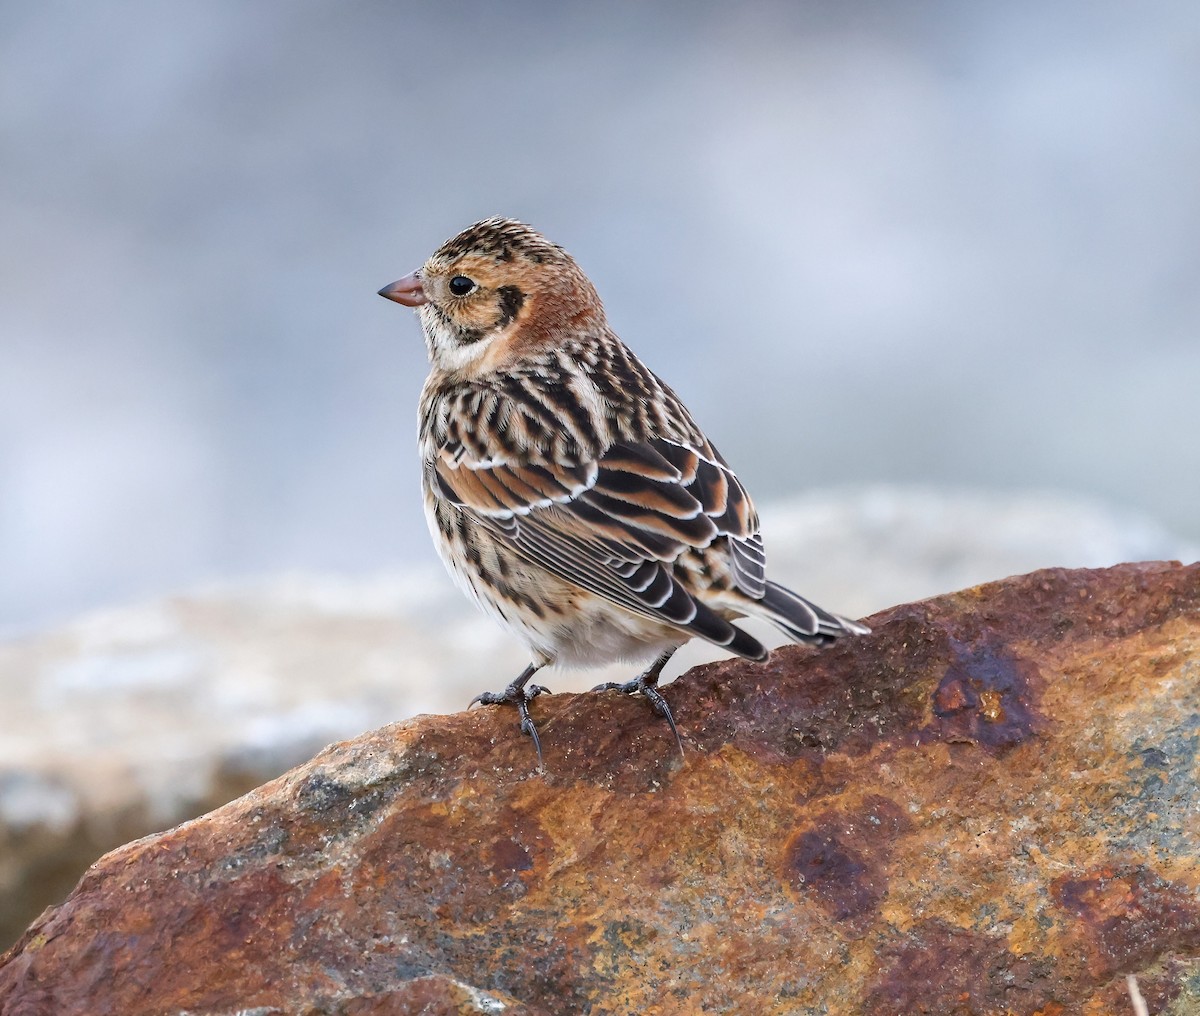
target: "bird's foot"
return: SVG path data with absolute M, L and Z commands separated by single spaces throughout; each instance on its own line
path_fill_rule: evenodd
M 591 689 L 595 691 L 616 690 L 628 695 L 639 694 L 643 695 L 657 715 L 665 719 L 674 737 L 682 758 L 684 750 L 669 704 L 657 686 L 657 672 L 651 676 L 645 673 L 632 680 L 627 682 L 605 682 Z
M 525 685 L 523 681 L 518 680 L 510 684 L 502 692 L 484 692 L 472 699 L 467 708 L 477 704 L 486 705 L 511 705 L 517 708 L 520 721 L 520 728 L 522 733 L 532 738 L 537 755 L 539 769 L 544 764 L 540 739 L 529 709 L 529 702 L 540 694 L 550 694 L 549 688 L 539 685 Z

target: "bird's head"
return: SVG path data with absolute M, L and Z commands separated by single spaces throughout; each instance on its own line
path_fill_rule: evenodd
M 507 365 L 520 356 L 605 326 L 603 310 L 593 286 L 568 253 L 522 222 L 493 217 L 474 224 L 438 248 L 419 270 L 380 290 L 380 295 L 419 310 L 431 361 L 441 371 L 471 374 Z

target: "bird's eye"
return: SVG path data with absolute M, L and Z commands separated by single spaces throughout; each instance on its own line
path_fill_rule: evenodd
M 461 297 L 467 295 L 476 288 L 476 283 L 471 279 L 465 276 L 460 275 L 456 275 L 449 280 L 448 286 L 450 291 L 453 295 Z

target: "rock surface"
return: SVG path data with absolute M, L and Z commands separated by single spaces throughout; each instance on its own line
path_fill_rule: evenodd
M 1043 571 L 892 609 L 873 618 L 874 634 L 818 651 L 789 646 L 760 667 L 733 660 L 692 670 L 668 689 L 687 749 L 682 763 L 666 730 L 642 701 L 615 695 L 558 695 L 536 701 L 547 761 L 542 775 L 508 711 L 493 709 L 410 720 L 329 748 L 310 762 L 197 821 L 115 850 L 91 869 L 64 905 L 45 912 L 0 964 L 0 1014 L 444 1013 L 538 1013 L 1107 1014 L 1131 1012 L 1123 975 L 1134 973 L 1153 1014 L 1200 1012 L 1200 567 L 1145 563 L 1100 571 Z
M 50 632 L 0 643 L 0 940 L 0 949 L 12 943 L 43 907 L 62 898 L 96 856 L 122 843 L 209 810 L 299 763 L 330 742 L 418 712 L 459 710 L 473 695 L 516 674 L 525 664 L 520 648 L 457 593 L 440 569 L 372 578 L 289 577 L 232 585 L 94 613 Z M 1158 556 L 1194 560 L 1199 551 L 1143 519 L 1058 494 L 1005 495 L 881 487 L 862 490 L 817 492 L 769 506 L 763 512 L 773 575 L 832 608 L 856 617 L 900 602 L 1043 566 L 1097 566 Z M 630 677 L 627 667 L 607 672 L 553 673 L 545 681 L 556 690 L 585 689 L 602 680 Z M 726 654 L 696 643 L 680 653 L 668 674 Z M 758 634 L 779 641 L 771 628 Z

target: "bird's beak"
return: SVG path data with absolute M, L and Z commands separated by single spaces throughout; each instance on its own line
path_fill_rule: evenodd
M 428 299 L 424 291 L 418 272 L 414 272 L 380 290 L 378 295 L 409 307 L 417 307 L 427 303 Z

